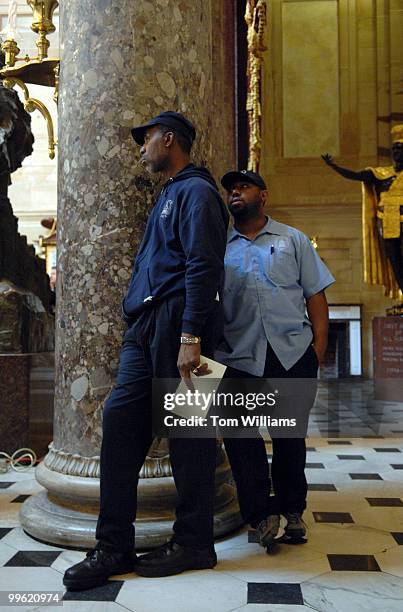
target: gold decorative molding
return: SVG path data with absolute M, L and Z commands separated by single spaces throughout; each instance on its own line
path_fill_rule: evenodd
M 248 116 L 249 130 L 249 152 L 248 169 L 258 172 L 259 168 L 261 151 L 261 127 L 262 105 L 262 67 L 264 63 L 263 53 L 266 49 L 264 42 L 264 33 L 267 22 L 266 11 L 266 2 L 262 0 L 247 0 L 245 19 L 248 29 L 247 35 L 248 49 L 247 75 L 248 79 L 248 86 L 246 108 Z

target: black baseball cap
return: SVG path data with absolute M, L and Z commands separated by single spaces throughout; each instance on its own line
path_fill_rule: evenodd
M 147 123 L 132 128 L 131 133 L 133 138 L 138 145 L 144 145 L 144 136 L 147 129 L 156 125 L 162 125 L 171 129 L 179 132 L 189 140 L 190 144 L 192 144 L 196 136 L 196 131 L 194 126 L 183 114 L 173 111 L 166 111 L 149 120 Z
M 261 176 L 257 173 L 252 171 L 246 170 L 236 170 L 227 172 L 221 179 L 221 183 L 224 188 L 229 191 L 234 183 L 241 181 L 251 183 L 257 185 L 260 189 L 265 190 L 267 189 L 265 182 Z

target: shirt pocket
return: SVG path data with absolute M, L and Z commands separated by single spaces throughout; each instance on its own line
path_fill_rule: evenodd
M 224 295 L 229 294 L 234 294 L 238 292 L 240 288 L 244 285 L 245 281 L 245 276 L 242 267 L 241 254 L 233 255 L 232 254 L 231 258 L 225 259 L 224 276 L 224 282 L 223 291 Z
M 280 285 L 285 286 L 295 285 L 298 281 L 299 277 L 299 271 L 293 247 L 287 244 L 282 244 L 278 245 L 274 245 L 270 247 L 266 257 L 266 268 L 269 279 Z

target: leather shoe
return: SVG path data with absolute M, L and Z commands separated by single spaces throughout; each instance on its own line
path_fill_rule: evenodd
M 182 572 L 188 570 L 209 569 L 214 567 L 217 563 L 217 557 L 213 546 L 199 549 L 188 547 L 184 547 L 172 540 L 171 540 L 159 548 L 151 552 L 138 557 L 135 567 L 135 571 L 138 575 L 146 577 L 158 577 L 174 575 Z
M 129 573 L 134 571 L 134 567 L 136 562 L 136 555 L 129 553 L 110 552 L 100 549 L 94 549 L 86 553 L 86 558 L 80 562 L 67 569 L 64 575 L 63 584 L 70 590 L 83 590 L 93 588 L 106 583 L 109 576 Z

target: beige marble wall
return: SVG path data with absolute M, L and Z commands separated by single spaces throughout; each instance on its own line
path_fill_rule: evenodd
M 263 82 L 264 99 L 263 140 L 261 171 L 268 181 L 270 192 L 270 213 L 279 220 L 302 229 L 306 234 L 318 236 L 319 252 L 338 281 L 328 292 L 329 302 L 336 304 L 363 304 L 363 368 L 366 375 L 372 375 L 372 318 L 385 312 L 394 302 L 383 297 L 382 287 L 366 285 L 362 280 L 361 183 L 346 180 L 331 171 L 320 159 L 320 153 L 331 152 L 338 164 L 354 169 L 389 163 L 390 127 L 403 118 L 402 76 L 403 72 L 403 0 L 378 0 L 371 2 L 366 0 L 306 1 L 272 0 L 268 5 L 268 17 L 266 65 Z M 291 106 L 284 102 L 288 76 L 284 72 L 284 50 L 290 48 L 290 40 L 285 41 L 284 15 L 293 16 L 292 32 L 305 31 L 308 21 L 310 38 L 316 40 L 315 27 L 320 41 L 324 26 L 317 18 L 319 7 L 326 5 L 327 16 L 332 14 L 333 40 L 337 39 L 338 73 L 339 92 L 337 100 L 340 122 L 335 136 L 333 126 L 328 125 L 333 137 L 327 143 L 318 141 L 315 131 L 305 134 L 306 141 L 302 146 L 303 156 L 297 158 L 298 148 L 293 150 L 286 143 L 292 137 L 287 132 L 297 113 L 308 109 L 309 125 L 322 126 L 329 114 L 328 106 L 319 107 L 306 104 L 306 98 L 301 94 Z M 308 83 L 323 65 L 323 60 L 306 50 L 306 43 L 302 34 L 292 40 L 293 58 L 298 55 L 298 40 L 301 58 L 311 58 L 300 77 Z M 337 24 L 332 12 L 337 7 Z M 315 148 L 314 144 L 322 144 L 324 149 Z
M 283 140 L 285 157 L 307 157 L 317 155 L 322 151 L 331 148 L 337 153 L 339 149 L 339 88 L 337 0 L 299 0 L 282 3 L 282 35 L 283 45 L 282 49 L 283 93 Z

